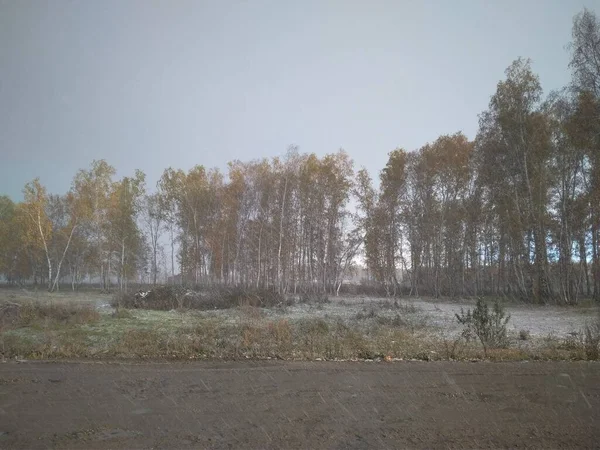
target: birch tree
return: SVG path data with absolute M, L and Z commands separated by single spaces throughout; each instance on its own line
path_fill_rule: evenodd
M 161 236 L 163 228 L 163 223 L 164 215 L 161 209 L 160 199 L 158 193 L 144 196 L 141 208 L 142 216 L 150 247 L 150 258 L 151 260 L 150 275 L 152 279 L 152 284 L 156 286 L 159 270 L 158 260 L 160 249 L 159 240 Z

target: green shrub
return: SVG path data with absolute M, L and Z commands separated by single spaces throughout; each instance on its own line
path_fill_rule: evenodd
M 468 341 L 474 337 L 478 338 L 482 345 L 486 356 L 488 348 L 506 348 L 508 345 L 506 326 L 511 316 L 506 314 L 501 304 L 496 300 L 491 311 L 487 304 L 483 299 L 479 298 L 473 311 L 468 309 L 466 313 L 461 309 L 461 314 L 456 314 L 457 321 L 464 326 L 463 335 Z

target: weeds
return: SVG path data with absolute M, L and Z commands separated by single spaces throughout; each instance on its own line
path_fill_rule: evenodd
M 461 338 L 451 340 L 445 339 L 443 341 L 445 352 L 446 358 L 449 360 L 456 360 L 460 359 L 461 351 L 462 349 L 463 339 Z
M 596 360 L 600 359 L 600 312 L 596 318 L 595 322 L 586 324 L 583 334 L 583 345 L 586 357 L 589 360 Z

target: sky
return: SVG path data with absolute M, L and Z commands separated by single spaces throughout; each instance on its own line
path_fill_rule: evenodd
M 38 176 L 51 193 L 66 193 L 77 169 L 87 168 L 94 159 L 104 159 L 117 168 L 117 176 L 131 175 L 136 168 L 145 171 L 150 190 L 167 166 L 187 170 L 198 164 L 226 169 L 226 162 L 284 155 L 289 145 L 298 145 L 301 152 L 323 155 L 344 148 L 354 160 L 356 169 L 364 165 L 375 178 L 388 159 L 386 154 L 397 147 L 413 151 L 441 135 L 461 131 L 473 140 L 478 128 L 478 114 L 485 110 L 505 70 L 517 57 L 529 57 L 546 93 L 564 86 L 570 81 L 568 50 L 573 16 L 586 7 L 600 15 L 598 0 L 425 0 L 421 1 L 341 0 L 205 1 L 99 0 L 0 0 L 0 193 L 21 201 L 23 184 Z

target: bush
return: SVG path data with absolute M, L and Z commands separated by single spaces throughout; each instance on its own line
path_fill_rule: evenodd
M 64 303 L 45 303 L 33 302 L 15 303 L 5 303 L 0 306 L 0 325 L 2 329 L 16 328 L 37 325 L 46 327 L 56 325 L 74 325 L 92 323 L 97 322 L 100 318 L 99 312 L 93 307 L 89 305 L 83 305 Z
M 180 286 L 160 286 L 148 291 L 139 291 L 135 293 L 120 293 L 115 295 L 111 304 L 116 308 L 161 310 L 190 309 L 204 310 L 227 309 L 241 306 L 264 307 L 275 307 L 288 305 L 290 302 L 282 295 L 268 289 L 213 287 L 202 293 L 194 292 Z
M 198 303 L 199 297 L 197 294 L 181 286 L 158 286 L 148 291 L 138 291 L 134 293 L 123 292 L 115 294 L 111 303 L 113 307 L 117 308 L 162 310 L 185 309 L 193 308 L 196 303 Z
M 479 298 L 473 311 L 469 309 L 466 313 L 461 309 L 461 314 L 456 314 L 457 321 L 464 326 L 463 332 L 463 336 L 468 340 L 475 336 L 479 339 L 484 349 L 486 356 L 488 348 L 506 348 L 508 345 L 506 326 L 510 318 L 505 312 L 501 304 L 496 300 L 491 311 L 486 303 L 483 299 Z
M 530 333 L 528 330 L 522 329 L 519 332 L 519 339 L 525 341 L 530 339 Z

